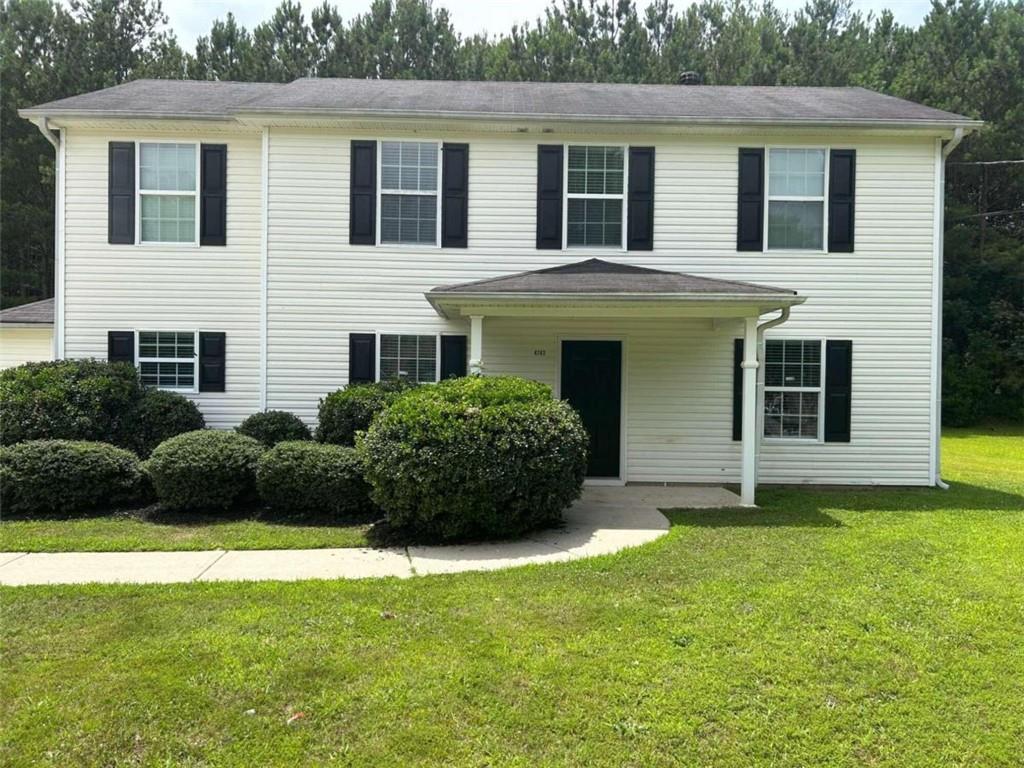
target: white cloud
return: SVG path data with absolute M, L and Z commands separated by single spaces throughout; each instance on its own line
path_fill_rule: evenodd
M 207 33 L 213 21 L 232 12 L 240 23 L 250 29 L 271 16 L 281 0 L 247 0 L 243 2 L 228 0 L 163 0 L 163 6 L 182 47 L 191 51 L 197 37 Z M 435 0 L 435 7 L 443 6 L 448 9 L 456 29 L 464 35 L 487 31 L 493 35 L 508 31 L 514 23 L 532 22 L 543 14 L 550 0 L 499 0 L 493 3 L 482 0 Z M 854 5 L 863 12 L 873 11 L 877 14 L 884 8 L 890 8 L 899 22 L 910 25 L 918 25 L 929 9 L 929 0 L 857 0 Z M 337 0 L 336 4 L 343 18 L 348 19 L 369 9 L 370 0 Z M 804 6 L 807 0 L 777 0 L 775 5 L 784 11 L 792 11 Z M 306 12 L 320 4 L 318 0 L 306 0 L 303 7 Z M 676 0 L 675 4 L 678 9 L 696 0 Z M 639 0 L 638 6 L 646 6 L 646 0 Z

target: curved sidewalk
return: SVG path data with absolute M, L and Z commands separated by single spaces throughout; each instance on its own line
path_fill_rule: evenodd
M 416 546 L 382 549 L 359 548 L 154 552 L 32 553 L 0 553 L 0 586 L 73 583 L 175 583 L 199 581 L 238 581 L 398 577 L 501 569 L 530 564 L 557 562 L 608 554 L 652 541 L 666 534 L 670 525 L 659 509 L 678 507 L 734 507 L 740 499 L 722 488 L 690 487 L 630 486 L 626 487 L 587 487 L 581 499 L 566 512 L 564 527 L 539 531 L 516 541 L 444 546 Z

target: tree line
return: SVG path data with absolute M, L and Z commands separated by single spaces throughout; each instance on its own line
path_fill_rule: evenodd
M 495 35 L 459 35 L 447 10 L 426 0 L 372 0 L 367 11 L 346 19 L 326 0 L 306 15 L 298 4 L 284 0 L 268 19 L 249 30 L 228 13 L 187 51 L 180 46 L 156 0 L 0 0 L 0 292 L 4 308 L 53 294 L 53 149 L 33 126 L 17 117 L 17 108 L 145 77 L 284 82 L 304 76 L 335 77 L 674 83 L 682 71 L 696 72 L 706 84 L 862 86 L 988 121 L 984 131 L 968 138 L 952 156 L 947 185 L 944 414 L 949 423 L 972 423 L 985 418 L 1024 418 L 1024 164 L 979 164 L 1024 159 L 1024 0 L 933 0 L 930 12 L 917 28 L 898 24 L 889 10 L 876 15 L 856 11 L 851 0 L 811 0 L 795 13 L 783 13 L 770 2 L 707 0 L 677 10 L 666 0 L 639 6 L 632 0 L 553 0 L 540 17 Z

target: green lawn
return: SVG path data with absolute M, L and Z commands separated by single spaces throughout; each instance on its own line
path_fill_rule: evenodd
M 822 492 L 778 489 L 761 493 L 762 511 L 674 512 L 670 535 L 643 548 L 593 560 L 488 573 L 381 581 L 17 588 L 0 591 L 0 764 L 7 766 L 141 765 L 146 766 L 396 765 L 521 766 L 1019 766 L 1024 752 L 1024 440 L 1021 433 L 955 434 L 947 438 L 944 464 L 953 490 Z
M 192 550 L 229 549 L 266 549 L 348 547 L 367 546 L 368 524 L 343 523 L 297 518 L 261 517 L 262 512 L 222 515 L 168 514 L 155 509 L 149 509 L 68 519 L 6 520 L 0 522 L 0 551 L 17 552 Z

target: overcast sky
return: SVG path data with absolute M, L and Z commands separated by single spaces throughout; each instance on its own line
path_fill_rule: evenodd
M 250 30 L 257 24 L 270 16 L 281 0 L 249 0 L 234 2 L 230 0 L 163 0 L 163 6 L 181 45 L 187 50 L 192 50 L 197 37 L 207 33 L 214 19 L 223 18 L 229 11 Z M 494 34 L 507 31 L 513 23 L 536 19 L 549 4 L 549 0 L 435 0 L 434 5 L 448 8 L 457 31 L 466 34 L 485 31 Z M 890 8 L 900 23 L 917 26 L 931 6 L 928 0 L 855 0 L 856 7 L 865 12 Z M 346 20 L 368 9 L 371 0 L 332 0 Z M 806 0 L 776 0 L 776 6 L 785 12 L 802 7 Z M 307 0 L 301 4 L 306 12 L 320 4 L 320 0 Z M 695 0 L 675 0 L 673 4 L 678 9 L 688 5 Z M 637 0 L 640 7 L 647 5 L 647 0 Z

